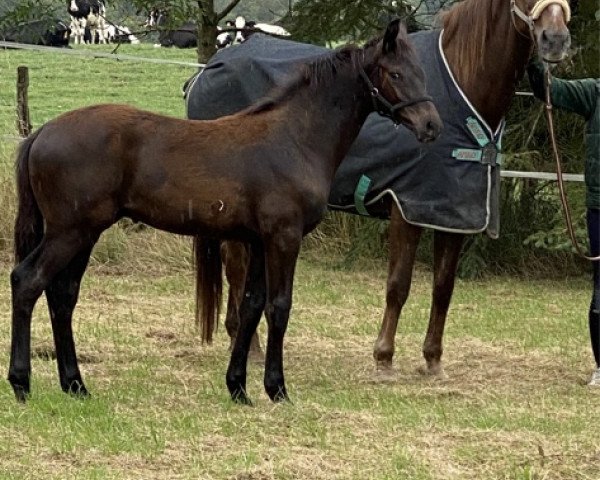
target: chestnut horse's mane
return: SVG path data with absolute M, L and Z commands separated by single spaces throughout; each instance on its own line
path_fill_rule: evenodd
M 458 64 L 453 66 L 468 83 L 476 74 L 478 69 L 483 67 L 483 61 L 491 34 L 503 36 L 504 32 L 492 31 L 492 27 L 496 25 L 495 18 L 501 13 L 492 8 L 493 0 L 463 0 L 440 14 L 440 18 L 443 23 L 444 35 L 452 40 L 461 54 L 458 59 Z M 497 7 L 504 7 L 501 2 L 495 2 Z

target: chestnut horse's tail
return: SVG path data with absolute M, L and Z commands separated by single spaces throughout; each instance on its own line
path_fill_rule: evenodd
M 42 240 L 44 229 L 42 215 L 33 193 L 29 176 L 29 156 L 31 147 L 41 131 L 41 128 L 23 141 L 19 147 L 17 154 L 15 167 L 16 171 L 16 183 L 18 199 L 18 207 L 14 232 L 14 248 L 15 260 L 17 264 L 19 263 L 33 251 Z
M 207 238 L 196 236 L 194 239 L 194 257 L 196 272 L 196 319 L 200 326 L 201 330 L 202 341 L 208 343 L 212 343 L 212 335 L 218 320 L 221 305 L 222 293 L 222 268 L 220 248 L 220 240 L 212 238 Z

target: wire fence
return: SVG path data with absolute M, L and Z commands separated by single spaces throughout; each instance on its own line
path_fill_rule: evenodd
M 104 58 L 119 61 L 129 61 L 162 64 L 166 64 L 186 66 L 198 68 L 204 68 L 205 64 L 172 60 L 134 56 L 130 55 L 94 51 L 90 50 L 60 48 L 19 43 L 3 41 L 0 41 L 0 48 L 5 48 L 45 52 L 49 52 L 61 54 L 94 58 Z
M 0 48 L 5 48 L 43 52 L 91 58 L 97 58 L 121 61 L 157 64 L 181 66 L 195 68 L 204 68 L 205 64 L 200 63 L 158 58 L 143 57 L 134 55 L 120 54 L 80 49 L 69 49 L 0 41 Z M 505 178 L 513 178 L 530 179 L 548 181 L 557 181 L 558 177 L 556 173 L 549 172 L 519 171 L 503 170 L 500 175 Z M 584 176 L 580 174 L 562 174 L 563 181 L 576 182 L 584 182 Z M 22 139 L 16 135 L 0 135 L 0 141 L 17 142 Z M 516 96 L 531 97 L 534 93 L 518 91 Z

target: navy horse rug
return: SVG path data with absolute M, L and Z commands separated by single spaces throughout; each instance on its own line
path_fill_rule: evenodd
M 491 237 L 497 237 L 499 229 L 498 199 L 500 171 L 498 155 L 502 126 L 494 133 L 471 105 L 454 80 L 441 48 L 441 31 L 412 33 L 411 39 L 422 62 L 426 77 L 428 92 L 433 98 L 444 124 L 444 129 L 436 141 L 428 144 L 420 144 L 411 132 L 403 126 L 396 127 L 392 121 L 375 113 L 370 115 L 348 154 L 337 171 L 330 194 L 329 203 L 332 209 L 389 219 L 391 199 L 397 204 L 405 220 L 413 224 L 445 231 L 461 233 L 487 232 Z M 285 82 L 300 64 L 311 61 L 325 52 L 324 48 L 255 34 L 241 45 L 218 51 L 202 72 L 189 80 L 186 85 L 187 116 L 192 119 L 212 119 L 237 112 L 247 107 L 264 95 L 273 87 Z

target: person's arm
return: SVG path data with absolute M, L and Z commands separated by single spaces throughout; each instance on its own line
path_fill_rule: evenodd
M 593 114 L 596 104 L 598 93 L 598 83 L 596 79 L 565 80 L 552 77 L 551 88 L 551 99 L 553 106 L 582 115 L 586 120 Z M 537 60 L 529 64 L 528 69 L 528 73 L 530 82 L 534 95 L 541 100 L 545 102 L 545 74 L 543 64 Z

